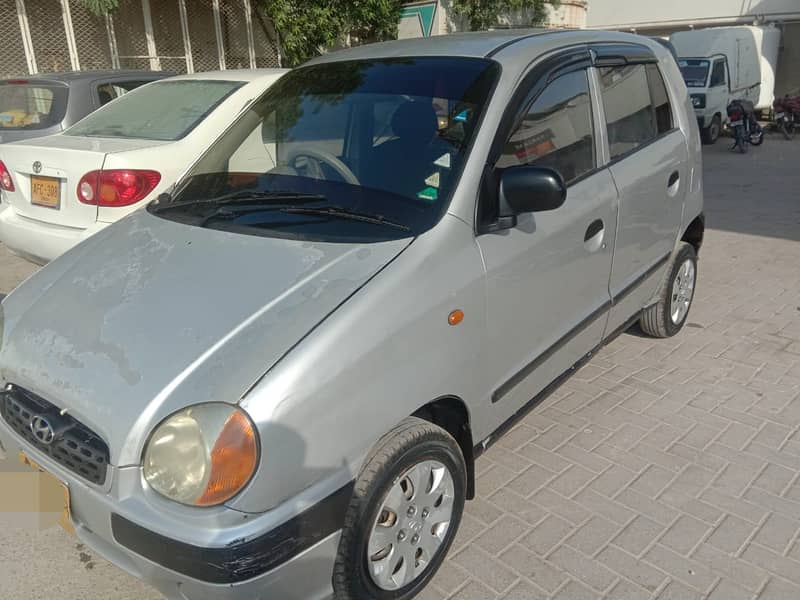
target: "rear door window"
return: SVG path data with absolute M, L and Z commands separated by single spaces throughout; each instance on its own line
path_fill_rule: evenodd
M 503 152 L 496 164 L 498 168 L 534 164 L 553 168 L 560 172 L 568 184 L 595 168 L 594 136 L 588 78 L 585 69 L 560 76 L 548 85 L 529 107 L 507 141 Z
M 656 64 L 648 64 L 646 68 L 651 101 L 655 115 L 657 133 L 659 136 L 673 130 L 673 120 L 671 104 L 669 98 L 663 78 L 659 69 Z
M 650 89 L 645 64 L 616 67 L 599 68 L 602 97 L 607 126 L 611 160 L 634 151 L 657 137 L 658 130 L 650 93 Z
M 113 100 L 149 82 L 150 81 L 133 80 L 135 81 L 123 81 L 101 82 L 96 86 L 96 92 L 100 106 L 104 105 Z
M 68 93 L 67 86 L 48 85 L 24 81 L 0 82 L 0 130 L 30 130 L 45 129 L 59 124 L 65 116 Z
M 64 133 L 75 136 L 143 139 L 172 141 L 183 138 L 214 110 L 217 106 L 238 89 L 243 86 L 244 82 L 212 80 L 175 80 L 157 82 L 126 94 L 117 101 L 93 113 Z

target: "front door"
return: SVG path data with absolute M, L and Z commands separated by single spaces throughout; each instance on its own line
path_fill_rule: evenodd
M 533 164 L 551 167 L 561 172 L 569 187 L 565 204 L 554 210 L 520 215 L 516 227 L 498 232 L 481 234 L 477 238 L 487 274 L 488 340 L 487 374 L 493 390 L 489 421 L 496 427 L 510 417 L 601 341 L 610 302 L 608 287 L 617 216 L 617 193 L 608 169 L 600 168 L 594 126 L 594 112 L 587 69 L 582 68 L 559 75 L 522 108 L 494 168 L 495 180 L 505 168 L 525 164 Z M 491 219 L 492 210 L 482 205 L 481 219 Z
M 674 248 L 681 220 L 684 195 L 690 179 L 687 144 L 683 134 L 676 126 L 670 99 L 657 63 L 649 63 L 599 68 L 598 72 L 606 124 L 611 173 L 619 193 L 619 217 L 613 263 L 609 287 L 614 305 L 608 324 L 609 333 L 623 325 L 654 299 L 670 255 Z

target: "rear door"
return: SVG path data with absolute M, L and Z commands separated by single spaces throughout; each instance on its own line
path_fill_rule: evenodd
M 655 58 L 636 56 L 630 63 L 616 66 L 603 66 L 601 55 L 597 69 L 608 143 L 609 169 L 619 193 L 618 225 L 609 288 L 614 306 L 611 312 L 607 332 L 613 331 L 633 316 L 653 298 L 657 291 L 663 271 L 675 244 L 681 220 L 683 201 L 689 181 L 688 148 L 682 132 L 677 128 L 671 101 Z
M 0 147 L 0 157 L 11 172 L 15 185 L 15 191 L 7 194 L 8 201 L 17 214 L 27 218 L 68 227 L 85 228 L 94 223 L 97 217 L 97 206 L 84 204 L 78 200 L 77 191 L 80 178 L 89 171 L 102 169 L 105 158 L 105 153 L 99 140 L 58 135 Z

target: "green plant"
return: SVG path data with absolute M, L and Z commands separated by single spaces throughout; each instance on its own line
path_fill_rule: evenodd
M 471 30 L 476 31 L 485 29 L 497 25 L 501 15 L 523 10 L 523 14 L 527 16 L 526 22 L 518 24 L 522 26 L 539 26 L 545 24 L 548 16 L 547 4 L 556 7 L 560 5 L 560 0 L 453 0 L 453 9 L 456 14 L 467 18 Z
M 100 15 L 107 13 L 116 9 L 119 4 L 119 0 L 81 0 L 93 13 Z
M 285 66 L 294 66 L 339 43 L 362 43 L 387 39 L 395 37 L 402 4 L 400 0 L 264 0 L 261 5 L 264 12 L 274 25 L 280 36 L 281 47 L 285 58 Z

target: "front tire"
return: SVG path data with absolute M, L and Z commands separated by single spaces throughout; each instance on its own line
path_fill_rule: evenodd
M 463 455 L 456 441 L 443 429 L 419 418 L 409 417 L 380 439 L 365 463 L 357 479 L 343 529 L 333 575 L 334 596 L 336 600 L 408 600 L 417 595 L 431 579 L 445 558 L 460 523 L 466 496 L 466 468 Z
M 701 138 L 703 143 L 707 145 L 713 145 L 719 138 L 721 131 L 722 124 L 719 115 L 715 115 L 708 127 L 701 129 Z
M 689 243 L 681 242 L 673 256 L 671 264 L 662 283 L 658 301 L 651 306 L 644 309 L 640 321 L 641 329 L 647 334 L 653 337 L 662 338 L 670 337 L 678 333 L 686 322 L 693 298 L 697 271 L 697 256 L 694 247 Z

